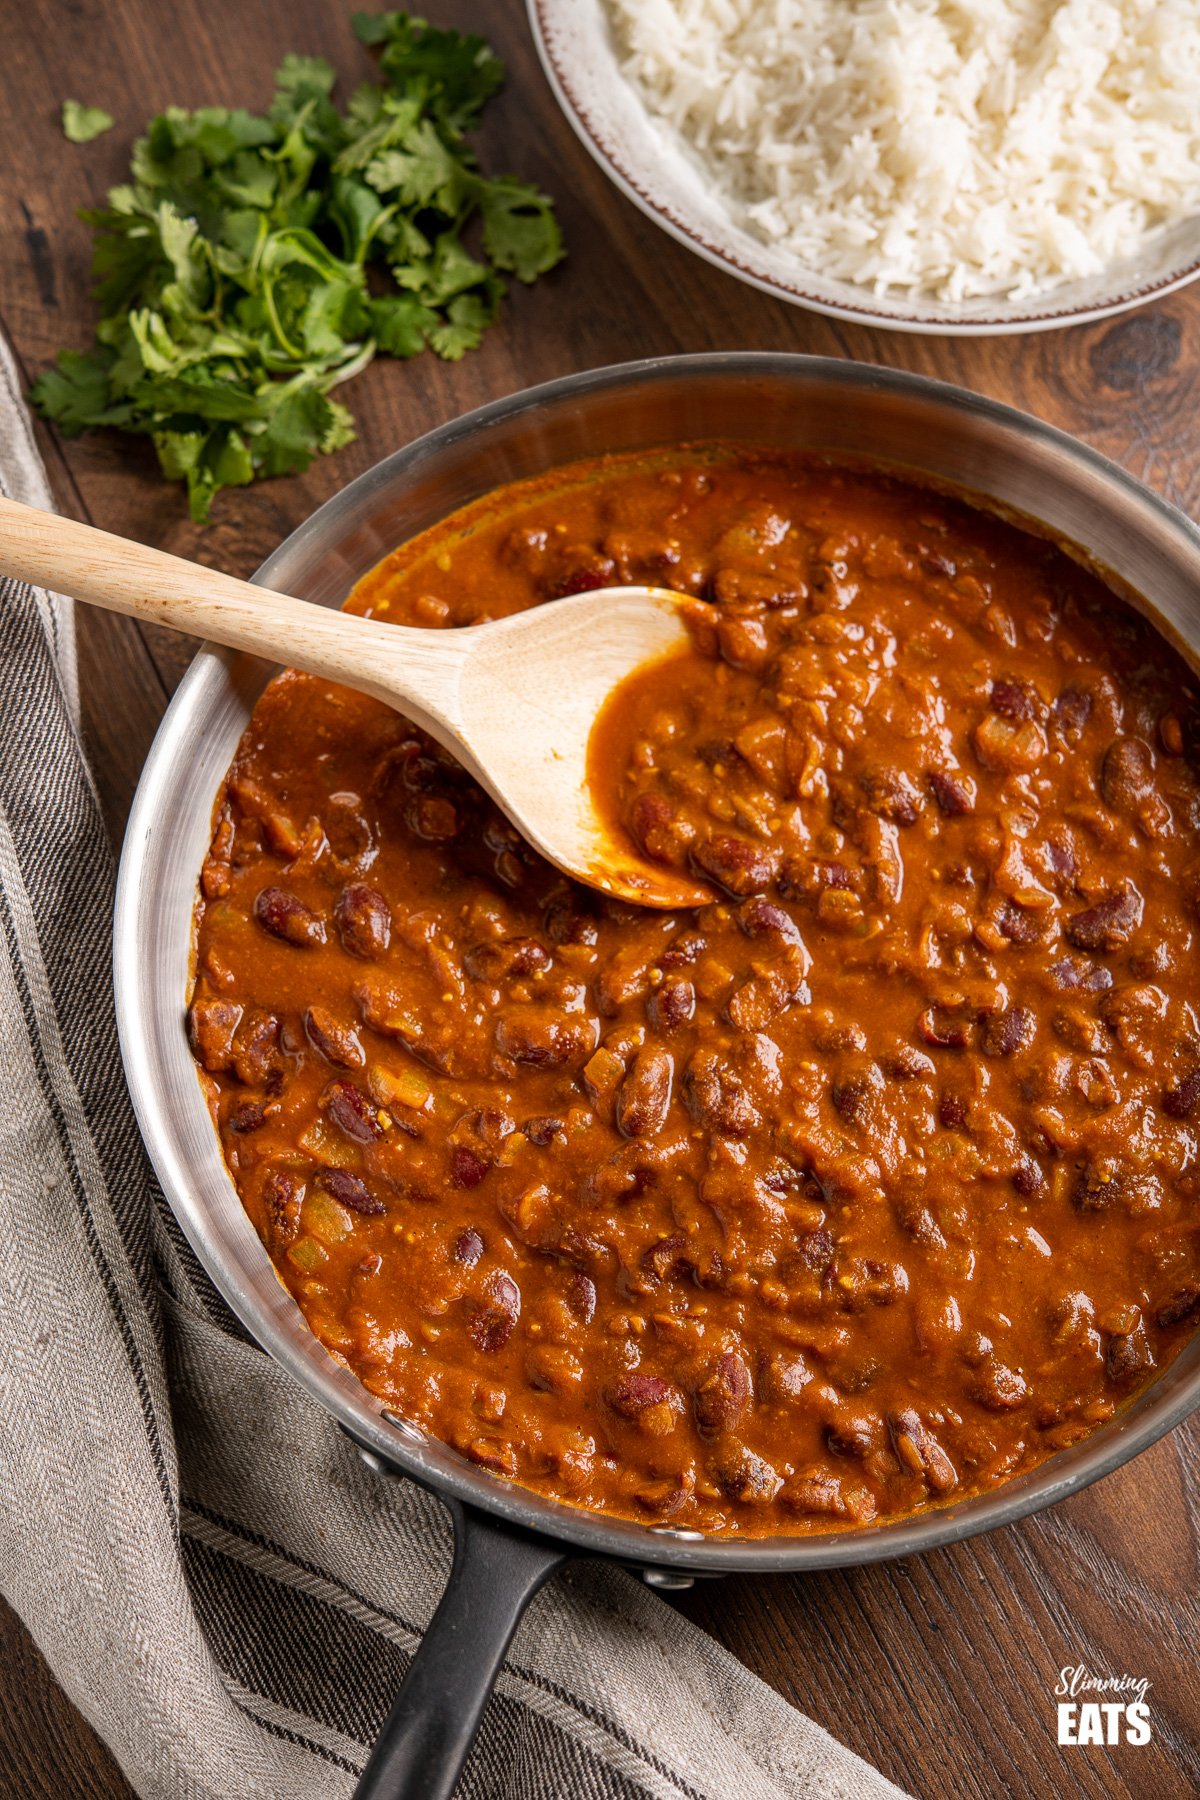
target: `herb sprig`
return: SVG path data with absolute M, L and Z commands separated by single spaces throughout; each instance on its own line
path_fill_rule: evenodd
M 129 182 L 108 191 L 106 208 L 82 214 L 93 228 L 95 290 L 102 314 L 90 352 L 66 351 L 33 385 L 33 402 L 68 435 L 101 425 L 152 437 L 165 476 L 186 482 L 192 518 L 203 523 L 218 490 L 297 470 L 354 438 L 352 415 L 331 393 L 380 353 L 407 359 L 427 347 L 451 361 L 477 346 L 497 312 L 510 274 L 528 284 L 564 255 L 551 199 L 517 178 L 484 176 L 466 137 L 504 80 L 503 66 L 481 37 L 437 29 L 400 11 L 354 17 L 356 35 L 379 50 L 382 82 L 360 85 L 342 113 L 332 100 L 335 72 L 323 58 L 288 55 L 277 72 L 275 97 L 265 117 L 226 108 L 168 109 L 153 120 L 134 147 Z

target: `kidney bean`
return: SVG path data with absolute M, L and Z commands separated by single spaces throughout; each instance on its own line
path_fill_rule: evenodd
M 298 1233 L 300 1207 L 304 1192 L 304 1182 L 296 1172 L 285 1168 L 269 1168 L 264 1178 L 262 1196 L 270 1236 L 273 1242 L 282 1247 L 293 1241 Z
M 803 937 L 797 924 L 785 909 L 761 896 L 756 896 L 742 902 L 737 909 L 738 924 L 745 935 L 752 940 L 768 939 L 782 946 L 804 949 Z
M 852 1313 L 862 1311 L 868 1306 L 892 1304 L 909 1290 L 909 1276 L 902 1264 L 873 1258 L 852 1258 L 839 1268 L 837 1279 L 838 1296 L 844 1309 Z
M 384 895 L 374 888 L 362 883 L 354 883 L 343 888 L 335 906 L 335 921 L 343 949 L 362 960 L 376 960 L 385 954 L 389 947 L 392 924 L 391 909 Z
M 558 1117 L 546 1115 L 528 1119 L 522 1129 L 530 1142 L 539 1147 L 544 1147 L 550 1144 L 557 1138 L 565 1138 L 566 1132 L 564 1119 Z
M 836 1455 L 848 1458 L 865 1459 L 876 1445 L 878 1434 L 878 1420 L 863 1414 L 840 1410 L 836 1418 L 826 1425 L 824 1435 L 828 1448 Z
M 1003 902 L 996 919 L 997 929 L 1009 942 L 1022 947 L 1038 942 L 1044 933 L 1044 920 L 1036 910 L 1022 907 L 1007 899 Z
M 1149 744 L 1137 737 L 1117 737 L 1109 745 L 1102 760 L 1099 779 L 1100 792 L 1107 805 L 1115 811 L 1130 811 L 1153 790 L 1154 754 Z
M 782 1479 L 772 1465 L 743 1445 L 713 1464 L 711 1472 L 714 1482 L 726 1499 L 745 1504 L 765 1505 L 773 1500 L 783 1484 Z
M 1200 1065 L 1197 1065 L 1166 1089 L 1162 1099 L 1162 1107 L 1169 1117 L 1183 1120 L 1191 1117 L 1200 1101 Z
M 922 1016 L 919 1028 L 926 1042 L 933 1046 L 941 1048 L 964 1048 L 970 1043 L 975 1024 L 966 1005 L 947 1006 L 931 1005 Z
M 731 835 L 715 835 L 700 840 L 692 849 L 692 861 L 701 874 L 708 876 L 733 895 L 747 897 L 760 893 L 774 881 L 779 862 L 779 852 L 775 847 L 767 848 Z
M 630 811 L 629 830 L 645 855 L 653 861 L 665 863 L 674 862 L 694 832 L 688 832 L 682 840 L 679 834 L 680 821 L 674 809 L 660 794 L 644 793 L 638 796 Z
M 663 969 L 674 969 L 694 964 L 707 947 L 707 939 L 699 931 L 689 931 L 680 934 L 670 942 L 659 960 Z
M 995 1412 L 1009 1411 L 1023 1404 L 1028 1397 L 1027 1383 L 1021 1374 L 991 1357 L 980 1370 L 971 1386 L 972 1397 L 989 1410 Z
M 482 1182 L 492 1165 L 475 1150 L 463 1145 L 456 1145 L 451 1149 L 450 1166 L 450 1178 L 452 1186 L 462 1189 L 473 1189 Z
M 1200 1311 L 1200 1283 L 1188 1282 L 1158 1308 L 1155 1315 L 1157 1324 L 1164 1329 L 1191 1318 Z
M 406 810 L 405 819 L 409 830 L 419 841 L 437 844 L 449 842 L 459 835 L 462 823 L 458 810 L 452 801 L 443 795 L 428 794 L 415 797 Z
M 315 1176 L 316 1185 L 348 1209 L 364 1216 L 377 1216 L 386 1213 L 386 1206 L 368 1187 L 363 1179 L 347 1171 L 336 1168 L 321 1168 Z
M 495 1020 L 494 1039 L 497 1049 L 517 1063 L 530 1066 L 555 1067 L 587 1054 L 594 1047 L 595 1031 L 587 1021 L 569 1017 L 545 1008 L 529 1005 L 502 1014 Z
M 279 887 L 267 887 L 260 891 L 254 903 L 254 916 L 262 928 L 275 938 L 298 947 L 311 947 L 326 942 L 326 929 L 323 921 L 293 893 Z
M 492 1353 L 505 1347 L 514 1332 L 521 1310 L 521 1295 L 516 1283 L 507 1273 L 500 1271 L 488 1278 L 483 1299 L 473 1301 L 469 1309 L 468 1333 L 475 1348 L 484 1353 Z
M 702 1377 L 693 1394 L 693 1410 L 697 1428 L 704 1436 L 713 1436 L 737 1429 L 749 1409 L 753 1390 L 750 1372 L 743 1358 L 727 1350 L 719 1356 L 716 1362 Z
M 610 1408 L 624 1418 L 635 1419 L 647 1409 L 673 1403 L 677 1392 L 667 1380 L 639 1371 L 635 1371 L 626 1375 L 614 1385 L 606 1389 L 603 1396 Z
M 582 1324 L 589 1324 L 595 1315 L 597 1303 L 597 1291 L 594 1283 L 590 1277 L 581 1271 L 576 1271 L 569 1279 L 566 1291 L 567 1304 L 574 1315 Z
M 227 1119 L 228 1129 L 240 1135 L 256 1132 L 264 1125 L 266 1116 L 263 1106 L 257 1102 L 245 1102 L 233 1110 Z
M 1141 921 L 1143 906 L 1141 895 L 1133 888 L 1106 896 L 1093 907 L 1070 918 L 1064 928 L 1068 940 L 1078 948 L 1111 952 L 1124 944 Z
M 653 1144 L 638 1139 L 625 1143 L 590 1174 L 589 1184 L 598 1202 L 621 1205 L 641 1197 L 657 1185 L 660 1172 L 664 1166 L 662 1152 Z
M 898 770 L 867 771 L 859 776 L 859 785 L 866 798 L 869 810 L 891 823 L 900 826 L 911 826 L 919 816 L 922 806 L 921 796 L 907 776 Z
M 931 1079 L 935 1073 L 935 1066 L 932 1059 L 909 1045 L 900 1044 L 890 1053 L 881 1058 L 880 1064 L 885 1075 L 893 1080 L 905 1082 L 917 1079 Z
M 463 1136 L 481 1143 L 490 1151 L 498 1152 L 507 1138 L 515 1132 L 516 1126 L 512 1117 L 499 1106 L 481 1106 L 473 1109 L 462 1116 L 455 1128 L 455 1138 Z
M 1002 717 L 1015 721 L 1032 720 L 1038 716 L 1040 705 L 1035 692 L 1027 683 L 1006 679 L 998 679 L 992 683 L 989 699 L 990 708 Z
M 962 1129 L 966 1127 L 968 1119 L 968 1103 L 961 1095 L 948 1092 L 941 1096 L 939 1104 L 939 1122 L 946 1129 Z
M 774 969 L 743 982 L 732 994 L 723 1009 L 725 1018 L 738 1030 L 749 1033 L 761 1032 L 777 1017 L 795 1002 L 806 1000 L 809 996 L 806 984 L 797 976 L 780 969 Z
M 643 1047 L 636 1055 L 618 1093 L 616 1107 L 616 1123 L 624 1136 L 637 1139 L 657 1138 L 666 1124 L 671 1099 L 674 1070 L 673 1058 L 664 1049 Z
M 613 584 L 618 570 L 613 558 L 594 548 L 574 546 L 559 552 L 559 572 L 551 581 L 549 592 L 550 598 L 562 598 L 607 587 Z
M 802 1266 L 815 1273 L 823 1274 L 831 1267 L 836 1251 L 835 1241 L 827 1230 L 820 1228 L 798 1234 L 795 1243 L 796 1255 Z
M 830 1088 L 830 1099 L 839 1116 L 848 1123 L 864 1123 L 868 1118 L 871 1097 L 883 1089 L 883 1077 L 878 1068 L 872 1064 L 853 1073 L 843 1075 L 834 1080 Z
M 926 1248 L 945 1248 L 946 1240 L 932 1213 L 916 1196 L 900 1195 L 894 1201 L 893 1208 L 898 1225 L 917 1243 Z M 947 1121 L 943 1113 L 941 1124 L 946 1125 Z M 965 1108 L 963 1115 L 965 1121 Z
M 1012 1184 L 1016 1191 L 1023 1196 L 1028 1197 L 1040 1191 L 1046 1181 L 1039 1166 L 1030 1158 L 1021 1163 L 1012 1175 Z
M 754 672 L 765 668 L 769 662 L 771 651 L 765 625 L 760 621 L 745 617 L 727 617 L 720 620 L 717 627 L 717 640 L 722 659 L 733 667 L 745 671 Z
M 305 1014 L 305 1030 L 310 1042 L 330 1063 L 343 1068 L 359 1068 L 365 1064 L 365 1055 L 360 1039 L 352 1027 L 336 1019 L 328 1009 L 321 1006 L 311 1006 Z
M 1136 952 L 1130 956 L 1129 965 L 1131 972 L 1140 980 L 1150 981 L 1171 971 L 1176 967 L 1175 960 L 1168 945 L 1160 941 Z
M 1114 1333 L 1109 1337 L 1105 1358 L 1106 1372 L 1110 1381 L 1123 1384 L 1140 1378 L 1156 1366 L 1155 1358 L 1140 1320 L 1135 1329 L 1125 1333 Z
M 1081 735 L 1089 720 L 1093 707 L 1093 697 L 1088 691 L 1075 686 L 1067 686 L 1057 698 L 1053 708 L 1055 722 L 1062 733 L 1074 739 Z
M 639 1264 L 641 1271 L 653 1280 L 662 1282 L 694 1273 L 692 1262 L 678 1254 L 685 1248 L 687 1240 L 683 1235 L 675 1234 L 658 1240 L 643 1252 Z
M 1006 1057 L 1030 1047 L 1036 1034 L 1036 1018 L 1027 1007 L 1014 1006 L 1006 1009 L 984 1013 L 981 1022 L 980 1045 L 985 1055 L 992 1057 Z
M 660 987 L 649 995 L 646 1002 L 647 1021 L 665 1034 L 678 1029 L 693 1017 L 696 1005 L 696 996 L 693 984 L 685 978 L 675 977 L 664 980 Z
M 468 1267 L 474 1267 L 483 1255 L 485 1248 L 483 1238 L 475 1228 L 466 1228 L 458 1237 L 455 1243 L 453 1254 L 454 1260 Z
M 1081 991 L 1091 993 L 1105 992 L 1113 986 L 1113 975 L 1107 968 L 1072 958 L 1064 958 L 1051 965 L 1048 974 L 1061 991 Z
M 545 972 L 552 967 L 552 957 L 537 940 L 528 936 L 486 941 L 475 945 L 464 953 L 463 963 L 467 973 L 474 980 L 496 985 L 503 981 Z
M 648 994 L 651 981 L 651 972 L 642 947 L 637 945 L 630 953 L 613 958 L 595 981 L 594 992 L 597 1009 L 604 1018 L 616 1018 L 627 1003 Z
M 967 815 L 974 811 L 976 792 L 974 782 L 967 778 L 962 778 L 944 771 L 932 770 L 927 773 L 927 780 L 935 801 L 941 812 L 948 817 Z
M 772 1352 L 760 1357 L 758 1373 L 758 1392 L 763 1403 L 771 1405 L 787 1405 L 799 1399 L 813 1380 L 813 1372 L 802 1355 L 779 1352 Z
M 379 1122 L 377 1109 L 363 1092 L 350 1081 L 340 1080 L 330 1084 L 325 1093 L 324 1102 L 329 1118 L 345 1136 L 358 1143 L 369 1143 L 383 1135 L 383 1129 Z
M 545 934 L 553 945 L 595 945 L 598 937 L 598 929 L 595 919 L 586 911 L 583 896 L 558 897 L 548 905 L 543 916 Z
M 847 1518 L 855 1525 L 865 1525 L 873 1519 L 877 1510 L 875 1500 L 868 1489 L 827 1471 L 822 1471 L 805 1475 L 787 1484 L 780 1494 L 781 1503 L 791 1511 L 802 1515 Z
M 463 1453 L 474 1463 L 497 1475 L 511 1479 L 516 1475 L 518 1466 L 517 1455 L 513 1446 L 498 1439 L 480 1437 L 469 1441 L 463 1447 Z
M 194 1053 L 206 1070 L 215 1074 L 232 1069 L 235 1055 L 234 1037 L 243 1015 L 243 1007 L 239 1004 L 213 999 L 197 999 L 191 1006 L 188 1016 L 189 1036 Z
M 696 1123 L 708 1126 L 720 1135 L 736 1138 L 745 1137 L 760 1124 L 760 1116 L 734 1071 L 712 1051 L 703 1049 L 696 1052 L 684 1074 L 682 1088 L 685 1105 Z
M 233 1068 L 238 1080 L 247 1086 L 260 1087 L 269 1084 L 280 1063 L 279 1048 L 281 1029 L 280 1020 L 272 1013 L 259 1009 L 252 1009 L 244 1015 L 234 1041 L 235 1054 Z
M 1158 724 L 1159 741 L 1165 753 L 1173 757 L 1183 755 L 1185 748 L 1185 739 L 1182 725 L 1178 716 L 1172 712 L 1166 712 L 1160 718 Z
M 934 1492 L 948 1492 L 957 1485 L 957 1473 L 951 1460 L 914 1410 L 907 1409 L 887 1415 L 887 1424 L 896 1454 L 902 1466 L 913 1473 L 920 1473 Z
M 1078 873 L 1078 859 L 1073 845 L 1061 835 L 1049 835 L 1045 841 L 1044 848 L 1047 860 L 1054 873 L 1065 881 L 1072 880 Z

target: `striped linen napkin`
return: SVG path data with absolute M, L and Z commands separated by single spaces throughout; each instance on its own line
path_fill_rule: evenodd
M 113 863 L 79 736 L 73 618 L 68 602 L 0 581 L 0 1062 L 6 1086 L 0 1117 L 0 1588 L 25 1621 L 65 1691 L 107 1743 L 139 1795 L 170 1800 L 333 1800 L 349 1794 L 447 1577 L 450 1532 L 439 1504 L 412 1484 L 371 1474 L 336 1427 L 240 1329 L 194 1259 L 147 1169 L 117 1055 L 110 968 Z M 626 1574 L 595 1563 L 573 1567 L 536 1598 L 514 1644 L 459 1791 L 476 1799 L 774 1800 L 777 1795 L 869 1800 L 901 1793 Z M 0 343 L 0 489 L 44 508 L 52 505 L 8 352 Z

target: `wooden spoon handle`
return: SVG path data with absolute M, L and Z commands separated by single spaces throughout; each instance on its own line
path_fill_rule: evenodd
M 404 674 L 396 666 L 399 627 L 359 618 L 275 592 L 95 528 L 0 496 L 0 574 L 35 583 L 58 593 L 296 667 L 377 695 L 391 703 L 410 697 L 421 712 L 433 697 L 424 673 L 427 661 L 445 671 L 448 647 L 443 633 L 404 630 Z M 387 669 L 386 683 L 374 678 Z

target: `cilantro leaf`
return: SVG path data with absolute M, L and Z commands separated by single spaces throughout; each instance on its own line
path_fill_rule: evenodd
M 306 384 L 284 392 L 272 408 L 270 417 L 255 442 L 263 472 L 269 475 L 304 471 L 320 451 L 323 441 L 333 422 L 330 402 L 316 386 Z
M 422 350 L 439 321 L 439 315 L 412 293 L 394 296 L 382 296 L 370 302 L 371 329 L 381 351 L 398 358 L 409 358 Z
M 507 177 L 484 184 L 480 196 L 484 246 L 495 267 L 515 273 L 521 282 L 530 283 L 557 263 L 564 254 L 561 235 L 550 198 L 528 184 Z
M 356 17 L 357 36 L 378 49 L 381 79 L 356 88 L 343 113 L 334 101 L 335 70 L 319 56 L 287 55 L 276 72 L 273 102 L 265 116 L 219 106 L 166 109 L 150 121 L 132 148 L 128 181 L 109 190 L 106 206 L 82 214 L 93 231 L 93 272 L 100 313 L 93 349 L 64 351 L 32 384 L 33 403 L 68 436 L 97 426 L 149 436 L 165 478 L 185 484 L 192 517 L 203 523 L 219 490 L 301 470 L 354 439 L 353 415 L 330 393 L 380 354 L 409 359 L 426 348 L 451 361 L 477 346 L 503 301 L 506 274 L 528 283 L 564 254 L 551 202 L 541 191 L 510 176 L 487 178 L 466 136 L 503 82 L 503 67 L 482 38 L 439 29 L 399 11 Z M 113 123 L 106 113 L 69 101 L 63 107 L 64 131 L 81 143 Z
M 436 327 L 430 334 L 429 341 L 436 352 L 446 360 L 455 361 L 460 359 L 465 352 L 478 346 L 485 328 L 495 316 L 496 300 L 479 294 L 461 294 L 446 308 L 446 322 Z
M 332 93 L 336 80 L 336 74 L 331 64 L 325 58 L 287 54 L 274 77 L 277 92 L 307 97 L 314 94 L 328 97 Z
M 382 49 L 381 68 L 398 90 L 423 84 L 432 118 L 459 133 L 475 124 L 485 104 L 504 84 L 504 67 L 483 38 L 431 27 L 426 21 L 398 11 L 375 15 L 353 14 L 351 24 L 360 41 Z
M 116 121 L 106 110 L 99 107 L 90 107 L 69 98 L 62 104 L 62 130 L 69 141 L 79 144 L 85 144 L 111 129 Z

